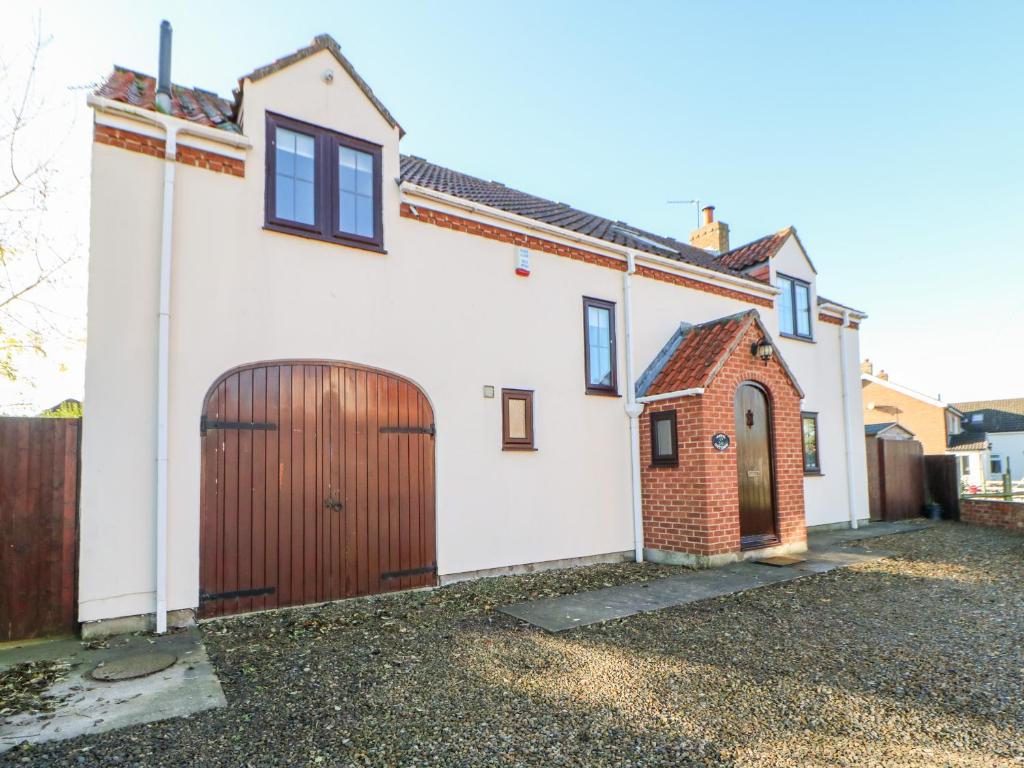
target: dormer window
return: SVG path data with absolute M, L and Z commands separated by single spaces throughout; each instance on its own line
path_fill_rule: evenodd
M 276 231 L 377 251 L 383 250 L 381 199 L 381 147 L 370 142 L 267 112 L 267 178 L 265 228 Z
M 791 277 L 779 275 L 777 279 L 777 286 L 781 292 L 778 298 L 778 302 L 780 317 L 780 333 L 784 336 L 810 340 L 812 336 L 810 297 L 810 286 L 807 282 Z

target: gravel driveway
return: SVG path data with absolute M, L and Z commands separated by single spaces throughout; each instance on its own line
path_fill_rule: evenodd
M 435 590 L 241 618 L 204 625 L 206 641 L 230 704 L 226 710 L 7 753 L 0 765 L 100 765 L 647 766 L 1020 766 L 1024 755 L 1024 536 L 948 523 L 933 529 L 872 542 L 897 557 L 788 583 L 551 636 L 492 610 L 498 604 L 675 573 L 665 567 L 621 565 L 481 581 Z

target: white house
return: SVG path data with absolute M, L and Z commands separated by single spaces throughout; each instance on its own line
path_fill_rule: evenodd
M 242 77 L 234 100 L 183 87 L 120 68 L 88 99 L 94 111 L 88 341 L 82 466 L 79 618 L 94 632 L 113 627 L 112 619 L 167 621 L 326 600 L 531 568 L 639 557 L 704 565 L 805 548 L 805 526 L 853 524 L 868 517 L 857 329 L 865 314 L 819 296 L 816 270 L 792 228 L 730 251 L 727 229 L 710 211 L 691 245 L 399 153 L 403 129 L 326 35 L 308 47 Z
M 962 478 L 966 483 L 981 487 L 985 481 L 998 481 L 1008 470 L 1013 481 L 1024 480 L 1024 398 L 962 402 L 953 404 L 962 414 L 962 433 L 951 440 L 951 452 L 957 453 Z

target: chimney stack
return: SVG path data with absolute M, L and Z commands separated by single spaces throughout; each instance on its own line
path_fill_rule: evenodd
M 698 229 L 692 232 L 690 236 L 690 244 L 696 247 L 719 254 L 729 251 L 729 226 L 722 221 L 715 221 L 714 214 L 714 206 L 706 206 L 702 210 L 704 224 Z
M 861 364 L 860 369 L 861 373 L 869 375 L 873 375 L 874 370 L 873 368 L 873 364 L 869 359 L 865 359 Z
M 171 51 L 172 31 L 171 24 L 166 20 L 162 20 L 160 28 L 159 63 L 156 100 L 157 109 L 166 114 L 170 114 L 172 102 L 171 93 Z
M 878 374 L 877 378 L 884 381 L 888 381 L 889 380 L 889 376 L 887 372 L 883 370 L 881 370 Z

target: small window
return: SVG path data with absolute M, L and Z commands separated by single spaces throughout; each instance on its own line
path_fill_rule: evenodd
M 971 423 L 982 423 L 984 414 L 980 413 L 971 414 L 971 420 L 970 418 Z
M 650 414 L 651 440 L 652 450 L 651 465 L 656 466 L 678 466 L 678 443 L 676 413 L 675 409 L 655 412 Z
M 801 414 L 802 418 L 803 464 L 805 474 L 821 474 L 818 435 L 818 414 L 806 412 Z
M 777 279 L 778 287 L 781 292 L 778 298 L 778 303 L 780 315 L 780 331 L 783 335 L 805 339 L 812 339 L 810 296 L 810 287 L 809 283 L 785 276 L 780 275 Z
M 995 475 L 1001 475 L 1003 471 L 1002 459 L 1000 455 L 993 454 L 990 458 L 990 474 Z
M 592 298 L 583 298 L 584 318 L 585 366 L 586 390 L 587 394 L 617 394 L 617 376 L 616 367 L 614 303 Z
M 962 475 L 970 475 L 970 457 L 965 455 L 960 457 L 960 466 Z
M 377 251 L 383 251 L 382 214 L 381 147 L 370 142 L 267 112 L 267 164 L 265 229 Z
M 533 407 L 533 392 L 528 390 L 508 389 L 502 389 L 502 444 L 503 450 L 534 450 Z

